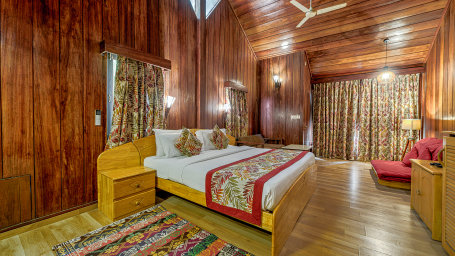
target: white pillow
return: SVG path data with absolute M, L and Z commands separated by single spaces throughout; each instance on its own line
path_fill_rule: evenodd
M 178 134 L 172 133 L 165 133 L 160 135 L 160 139 L 165 158 L 170 158 L 182 156 L 182 154 L 175 146 L 175 144 L 181 135 L 179 132 Z
M 213 130 L 205 129 L 203 130 L 198 130 L 196 131 L 196 135 L 197 139 L 201 141 L 203 143 L 202 150 L 203 151 L 209 150 L 213 150 L 217 149 L 214 144 L 210 141 L 211 135 L 212 137 Z M 222 128 L 224 129 L 220 129 L 225 135 L 226 133 L 226 129 Z
M 156 156 L 158 157 L 162 157 L 166 154 L 164 154 L 164 150 L 160 139 L 162 134 L 180 134 L 182 130 L 171 130 L 157 129 L 153 129 L 154 133 L 155 131 L 156 150 Z

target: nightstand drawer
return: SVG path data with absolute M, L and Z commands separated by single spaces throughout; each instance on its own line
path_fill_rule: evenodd
M 114 202 L 113 211 L 114 209 L 114 218 L 116 219 L 123 216 L 147 207 L 154 205 L 155 201 L 155 189 L 151 189 L 141 193 L 115 201 Z
M 123 180 L 114 182 L 113 187 L 114 199 L 118 199 L 132 194 L 147 190 L 155 187 L 155 176 L 154 172 L 149 174 L 146 174 L 133 177 Z

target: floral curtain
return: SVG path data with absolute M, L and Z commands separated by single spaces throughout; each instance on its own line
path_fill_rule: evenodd
M 333 158 L 348 159 L 352 160 L 356 158 L 357 141 L 356 126 L 358 122 L 360 80 L 339 82 L 316 84 L 313 91 L 314 103 L 313 124 L 314 122 L 314 151 L 316 155 L 326 158 Z
M 361 103 L 361 107 L 359 127 L 360 134 L 359 139 L 359 145 L 358 160 L 367 161 L 372 159 L 399 160 L 406 144 L 406 138 L 410 136 L 409 131 L 401 130 L 402 120 L 411 118 L 415 119 L 419 118 L 418 107 L 420 74 L 415 74 L 411 75 L 401 75 L 397 76 L 393 83 L 389 83 L 379 84 L 376 79 L 364 79 L 360 99 Z
M 146 136 L 151 133 L 151 129 L 156 128 L 162 128 L 164 121 L 164 86 L 162 70 L 150 64 L 140 62 L 125 57 L 119 56 L 117 62 L 117 66 L 114 89 L 114 101 L 112 123 L 111 131 L 106 145 L 106 149 L 112 148 L 123 144 Z
M 249 122 L 248 118 L 247 97 L 246 92 L 238 90 L 233 88 L 227 87 L 225 95 L 226 95 L 226 102 L 230 105 L 230 109 L 228 109 L 226 119 L 226 126 L 227 134 L 237 138 L 248 135 L 248 128 Z
M 409 132 L 401 129 L 402 119 L 413 118 L 418 118 L 419 74 L 400 75 L 391 83 L 378 84 L 377 79 L 371 79 L 319 84 L 314 85 L 314 151 L 316 155 L 327 158 L 335 158 L 366 161 L 373 159 L 394 160 L 399 160 L 406 141 L 406 137 L 410 136 Z

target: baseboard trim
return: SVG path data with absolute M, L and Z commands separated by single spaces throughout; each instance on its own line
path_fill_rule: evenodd
M 46 225 L 66 219 L 80 214 L 86 212 L 97 209 L 97 201 L 96 201 L 68 209 L 64 211 L 58 212 L 44 217 L 38 218 L 25 222 L 5 228 L 5 229 L 0 230 L 0 240 L 2 240 L 10 237 L 42 227 Z

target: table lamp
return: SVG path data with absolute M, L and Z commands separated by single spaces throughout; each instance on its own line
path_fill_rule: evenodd
M 402 155 L 401 159 L 402 161 L 409 148 L 411 149 L 414 144 L 415 144 L 416 140 L 416 138 L 412 136 L 412 131 L 416 131 L 421 130 L 421 120 L 419 119 L 403 119 L 402 122 L 402 129 L 405 130 L 409 130 L 411 134 L 411 136 L 407 138 L 407 143 Z

